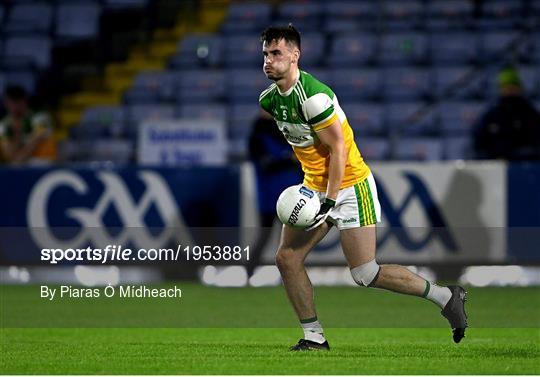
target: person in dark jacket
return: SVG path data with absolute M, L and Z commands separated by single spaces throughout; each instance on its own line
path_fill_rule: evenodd
M 474 147 L 477 158 L 482 159 L 526 160 L 540 160 L 540 115 L 529 100 L 523 95 L 522 84 L 517 71 L 511 67 L 507 67 L 500 72 L 497 78 L 499 89 L 499 97 L 495 105 L 488 109 L 485 114 L 481 116 L 474 128 Z

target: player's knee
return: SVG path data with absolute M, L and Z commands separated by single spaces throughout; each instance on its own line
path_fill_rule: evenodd
M 295 254 L 293 248 L 283 247 L 278 249 L 278 251 L 276 254 L 275 261 L 278 268 L 281 271 L 294 267 L 297 262 Z
M 290 262 L 290 253 L 291 251 L 286 248 L 279 248 L 277 252 L 275 257 L 275 261 L 276 265 L 280 271 L 281 270 L 284 269 Z
M 354 280 L 357 284 L 362 286 L 369 287 L 374 285 L 379 275 L 380 270 L 380 266 L 378 264 L 375 259 L 371 261 L 351 269 L 351 274 Z

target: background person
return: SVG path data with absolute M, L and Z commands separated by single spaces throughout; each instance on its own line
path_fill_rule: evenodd
M 51 121 L 49 116 L 45 113 L 41 112 L 34 112 L 29 108 L 27 92 L 21 87 L 17 86 L 12 86 L 7 88 L 5 93 L 4 104 L 8 114 L 0 121 L 0 161 L 9 164 L 17 164 L 50 162 L 56 159 L 56 145 L 52 131 Z
M 540 115 L 529 100 L 523 95 L 522 82 L 516 69 L 512 67 L 506 67 L 498 73 L 497 81 L 499 89 L 499 97 L 496 103 L 487 109 L 474 128 L 474 147 L 477 158 L 482 159 L 529 160 L 540 160 Z

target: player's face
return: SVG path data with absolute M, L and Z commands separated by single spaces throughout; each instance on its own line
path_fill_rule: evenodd
M 288 45 L 284 39 L 275 42 L 275 40 L 268 44 L 264 41 L 263 46 L 263 51 L 264 59 L 263 70 L 268 79 L 275 81 L 277 81 L 285 77 L 290 70 L 291 64 L 297 61 L 297 55 L 294 47 L 289 44 Z

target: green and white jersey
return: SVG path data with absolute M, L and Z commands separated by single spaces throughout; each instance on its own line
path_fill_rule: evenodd
M 328 151 L 320 142 L 317 136 L 317 132 L 322 130 L 339 120 L 344 134 L 345 146 L 350 151 L 342 187 L 349 187 L 366 178 L 369 174 L 369 169 L 363 160 L 354 141 L 354 136 L 351 128 L 334 92 L 326 85 L 305 71 L 299 71 L 299 76 L 295 84 L 285 93 L 280 92 L 275 82 L 260 94 L 259 100 L 260 106 L 267 112 L 273 116 L 280 130 L 293 149 L 303 168 L 305 175 L 304 185 L 320 191 L 326 190 L 328 174 Z
M 261 107 L 273 116 L 279 128 L 283 133 L 288 142 L 293 146 L 304 147 L 315 144 L 315 132 L 334 122 L 329 122 L 338 111 L 345 117 L 337 101 L 337 97 L 330 88 L 304 71 L 299 71 L 299 80 L 285 93 L 281 93 L 275 83 L 271 85 L 261 93 L 259 100 Z

